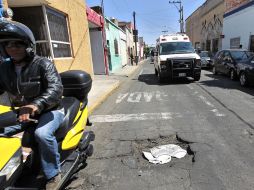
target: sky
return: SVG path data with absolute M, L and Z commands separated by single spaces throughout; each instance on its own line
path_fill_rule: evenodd
M 179 21 L 179 10 L 175 7 L 180 5 L 178 4 L 174 5 L 169 3 L 169 0 L 104 0 L 104 8 L 105 16 L 109 17 L 113 17 L 121 21 L 133 21 L 133 11 L 137 12 L 136 13 L 136 28 L 138 29 L 140 37 L 144 37 L 144 41 L 149 45 L 154 45 L 157 38 L 164 33 L 161 31 L 168 31 L 168 33 L 172 33 L 179 32 L 180 28 Z M 182 3 L 184 11 L 184 20 L 188 18 L 197 8 L 205 2 L 205 0 L 182 0 Z M 88 7 L 101 5 L 101 0 L 86 0 Z

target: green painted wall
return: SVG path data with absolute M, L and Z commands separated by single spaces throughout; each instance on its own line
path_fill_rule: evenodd
M 119 32 L 120 28 L 118 27 L 112 22 L 106 18 L 106 23 L 107 21 L 106 28 L 106 35 L 108 50 L 108 59 L 109 69 L 112 73 L 113 72 L 118 69 L 121 68 L 122 64 L 121 65 L 122 59 L 120 53 L 120 36 Z M 118 55 L 117 52 L 115 50 L 115 44 L 119 44 L 118 45 Z M 117 43 L 116 42 L 117 40 Z

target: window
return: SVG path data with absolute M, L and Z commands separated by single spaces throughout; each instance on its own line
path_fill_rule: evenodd
M 200 42 L 195 42 L 195 49 L 200 48 Z
M 251 35 L 250 38 L 250 51 L 254 52 L 254 35 Z
M 206 50 L 209 51 L 210 51 L 211 46 L 211 42 L 212 41 L 208 40 L 206 42 Z
M 45 17 L 42 6 L 38 6 L 34 7 L 22 7 L 12 8 L 14 13 L 13 19 L 26 25 L 31 29 L 34 34 L 36 42 L 36 52 L 38 55 L 48 57 L 49 59 L 69 57 L 72 57 L 71 50 L 71 45 L 70 41 L 68 28 L 66 15 L 65 15 L 50 8 L 46 7 L 45 11 L 46 9 L 47 22 L 45 21 Z M 33 18 L 33 22 L 31 22 L 31 18 Z M 49 30 L 49 35 L 48 33 Z M 48 27 L 48 31 L 47 28 Z
M 34 35 L 36 42 L 36 53 L 41 56 L 45 56 L 46 57 L 51 58 L 49 42 L 47 35 L 47 31 L 46 26 L 44 21 L 44 17 L 42 9 L 43 8 L 39 6 L 37 7 L 28 7 L 12 8 L 14 12 L 13 20 L 23 23 L 31 29 Z M 31 22 L 31 18 L 33 18 L 33 22 Z
M 116 38 L 114 41 L 115 55 L 119 55 L 118 41 Z
M 240 37 L 236 37 L 238 38 L 231 38 L 230 41 L 230 48 L 233 49 L 238 49 L 240 46 Z
M 194 51 L 193 47 L 192 46 L 191 42 L 168 42 L 166 43 L 161 43 L 160 46 L 160 55 L 175 54 L 180 53 L 178 54 L 185 53 L 193 53 Z
M 234 60 L 239 61 L 245 60 L 250 58 L 251 56 L 250 52 L 244 51 L 232 51 L 231 54 Z
M 66 16 L 51 9 L 47 8 L 46 7 L 46 12 L 48 20 L 49 30 L 50 30 L 50 34 L 52 45 L 53 53 L 55 58 L 64 57 L 71 57 L 71 51 L 69 37 L 68 29 L 67 25 Z
M 221 51 L 217 53 L 216 56 L 218 59 L 222 59 L 223 57 L 223 55 L 224 51 Z

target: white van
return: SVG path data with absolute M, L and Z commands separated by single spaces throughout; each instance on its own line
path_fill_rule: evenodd
M 200 80 L 201 72 L 201 66 L 200 55 L 196 54 L 191 42 L 190 42 L 189 38 L 186 34 L 180 33 L 172 34 L 162 35 L 157 39 L 156 46 L 156 50 L 154 58 L 155 73 L 158 77 L 159 81 L 161 82 L 165 79 L 173 80 L 175 78 L 188 77 L 192 77 L 196 81 Z

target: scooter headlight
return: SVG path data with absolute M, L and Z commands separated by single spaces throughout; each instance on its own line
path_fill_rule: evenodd
M 4 167 L 0 172 L 0 176 L 6 176 L 6 180 L 8 180 L 20 165 L 23 161 L 22 160 L 22 151 L 20 147 L 16 152 Z

